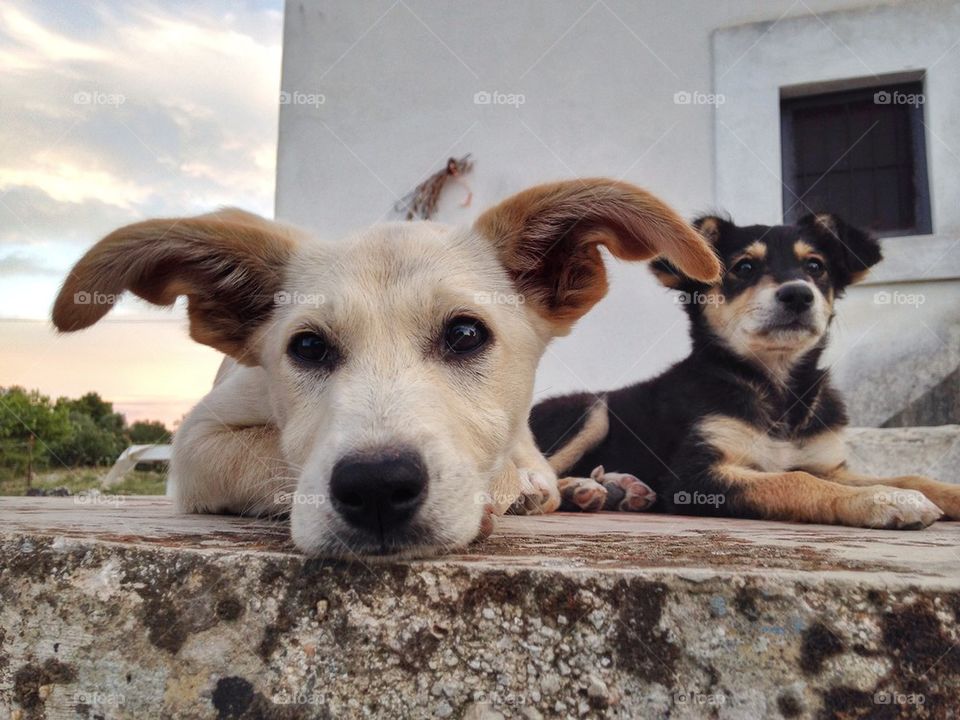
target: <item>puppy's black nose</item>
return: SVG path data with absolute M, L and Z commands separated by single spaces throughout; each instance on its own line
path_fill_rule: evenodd
M 807 310 L 812 304 L 814 300 L 814 294 L 811 288 L 805 283 L 792 283 L 781 286 L 777 291 L 776 296 L 777 300 L 791 310 L 797 313 Z
M 384 536 L 402 527 L 411 519 L 426 497 L 427 492 L 427 472 L 419 454 L 409 450 L 386 450 L 378 452 L 348 456 L 338 461 L 333 470 L 331 480 L 331 495 L 334 508 L 353 526 Z

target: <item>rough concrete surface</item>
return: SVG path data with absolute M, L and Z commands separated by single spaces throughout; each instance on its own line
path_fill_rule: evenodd
M 166 500 L 125 498 L 108 505 L 65 498 L 0 499 L 0 717 L 19 718 L 598 718 L 955 717 L 960 707 L 960 525 L 946 522 L 916 533 L 647 515 L 565 515 L 503 519 L 493 537 L 463 553 L 430 560 L 383 563 L 335 563 L 304 558 L 291 549 L 284 524 L 227 517 L 173 515 Z
M 960 425 L 945 425 L 932 427 L 876 428 L 847 428 L 846 433 L 849 466 L 855 471 L 874 476 L 923 475 L 945 482 L 960 483 Z

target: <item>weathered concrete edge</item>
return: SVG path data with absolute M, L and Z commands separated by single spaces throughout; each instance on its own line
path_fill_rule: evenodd
M 290 718 L 356 715 L 365 708 L 373 717 L 464 717 L 485 707 L 508 717 L 568 716 L 615 717 L 707 716 L 719 706 L 733 717 L 797 716 L 824 713 L 877 711 L 878 693 L 923 696 L 927 710 L 960 705 L 960 657 L 954 652 L 960 619 L 960 592 L 901 584 L 889 591 L 844 577 L 807 577 L 811 573 L 719 573 L 694 581 L 671 569 L 615 569 L 499 566 L 486 563 L 441 561 L 380 564 L 358 573 L 348 564 L 328 564 L 293 554 L 167 548 L 21 536 L 0 540 L 0 706 L 25 719 L 75 710 L 117 717 L 245 717 Z
M 779 567 L 747 568 L 740 566 L 690 566 L 650 565 L 628 567 L 588 564 L 577 559 L 524 556 L 463 556 L 454 554 L 423 559 L 400 560 L 385 558 L 366 557 L 348 560 L 309 557 L 297 552 L 179 546 L 170 548 L 160 543 L 132 543 L 52 532 L 0 532 L 0 547 L 9 542 L 40 541 L 50 543 L 53 549 L 62 552 L 72 547 L 105 548 L 121 551 L 143 551 L 168 555 L 171 562 L 181 555 L 230 560 L 261 558 L 304 565 L 315 564 L 346 573 L 382 571 L 394 568 L 428 571 L 463 571 L 477 574 L 519 571 L 551 577 L 557 575 L 575 579 L 604 574 L 619 578 L 641 577 L 652 580 L 676 579 L 696 584 L 713 580 L 726 581 L 746 579 L 799 582 L 810 587 L 821 585 L 839 588 L 868 586 L 875 589 L 895 588 L 936 592 L 960 592 L 960 575 L 920 574 L 914 571 L 883 569 L 867 566 L 862 569 L 795 569 Z M 0 570 L 5 563 L 0 556 Z M 691 556 L 691 563 L 699 559 Z M 960 566 L 960 550 L 957 557 Z

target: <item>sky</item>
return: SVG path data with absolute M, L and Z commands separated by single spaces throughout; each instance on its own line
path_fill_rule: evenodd
M 131 420 L 158 419 L 172 425 L 209 389 L 221 355 L 188 339 L 183 308 L 155 309 L 136 299 L 123 300 L 103 322 L 81 333 L 57 335 L 49 322 L 49 312 L 60 283 L 72 265 L 95 241 L 119 226 L 151 217 L 191 215 L 231 204 L 272 218 L 273 212 L 282 33 L 282 1 L 140 0 L 65 3 L 61 0 L 5 0 L 0 6 L 0 386 L 21 385 L 54 397 L 97 391 Z

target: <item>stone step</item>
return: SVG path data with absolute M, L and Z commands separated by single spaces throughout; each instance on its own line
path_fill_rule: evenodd
M 504 518 L 493 537 L 458 554 L 421 561 L 344 563 L 303 558 L 291 548 L 284 523 L 218 516 L 176 516 L 163 498 L 124 498 L 84 502 L 77 498 L 0 498 L 0 717 L 22 718 L 501 718 L 637 718 L 914 717 L 920 703 L 929 717 L 953 717 L 960 706 L 960 525 L 942 522 L 919 532 L 874 531 L 837 527 L 651 515 L 610 514 Z
M 848 451 L 848 463 L 852 469 L 865 474 L 878 476 L 915 475 L 925 475 L 944 482 L 960 483 L 960 424 L 928 427 L 876 428 L 848 428 L 846 432 Z

